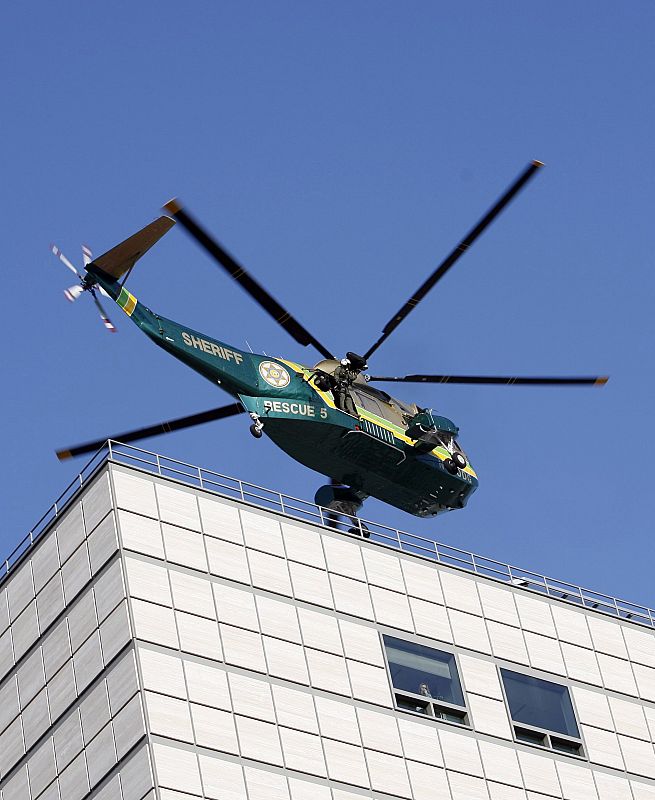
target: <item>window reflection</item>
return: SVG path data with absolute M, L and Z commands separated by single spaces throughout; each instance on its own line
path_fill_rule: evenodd
M 579 738 L 579 734 L 569 693 L 568 687 L 504 669 L 500 669 L 513 721 L 569 736 Z

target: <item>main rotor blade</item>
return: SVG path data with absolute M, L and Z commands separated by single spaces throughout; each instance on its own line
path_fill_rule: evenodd
M 601 386 L 608 382 L 609 376 L 577 377 L 531 377 L 509 376 L 456 376 L 434 375 L 421 375 L 417 374 L 400 377 L 371 377 L 367 380 L 378 382 L 435 383 L 503 385 L 592 385 Z
M 149 437 L 179 430 L 208 422 L 225 418 L 242 413 L 245 409 L 239 402 L 207 411 L 134 430 L 110 437 L 105 437 L 80 445 L 56 451 L 58 459 L 63 460 L 96 451 L 101 447 L 108 438 L 124 443 L 128 443 Z
M 397 327 L 474 242 L 526 184 L 543 163 L 534 159 L 487 213 L 463 239 L 413 295 L 385 326 L 381 336 L 363 356 L 367 361 L 370 357 Z
M 261 286 L 227 251 L 198 224 L 196 220 L 185 211 L 177 199 L 173 199 L 164 205 L 164 209 L 170 213 L 187 231 L 253 298 L 264 309 L 298 342 L 305 346 L 311 344 L 326 358 L 333 360 L 334 356 Z

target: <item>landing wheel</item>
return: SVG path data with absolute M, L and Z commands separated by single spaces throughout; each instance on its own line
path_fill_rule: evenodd
M 452 460 L 458 468 L 463 469 L 467 466 L 467 462 L 464 456 L 459 452 L 454 452 L 451 457 Z
M 339 515 L 333 512 L 329 512 L 324 515 L 325 525 L 332 528 L 338 529 L 339 519 Z
M 262 437 L 263 433 L 262 427 L 257 425 L 254 423 L 250 425 L 249 429 L 252 436 L 258 439 Z
M 351 534 L 363 536 L 363 538 L 370 538 L 370 531 L 366 525 L 362 522 L 358 522 L 357 526 L 350 527 L 347 533 Z
M 456 475 L 458 471 L 458 467 L 454 460 L 450 458 L 443 461 L 443 465 L 448 472 L 452 475 Z
M 318 505 L 338 514 L 355 516 L 361 507 L 366 495 L 356 491 L 345 485 L 333 483 L 319 487 L 314 498 L 314 502 Z
M 367 527 L 358 520 L 357 513 L 362 505 L 366 495 L 347 486 L 334 481 L 330 484 L 320 487 L 315 496 L 315 503 L 326 510 L 323 516 L 325 525 L 334 529 L 369 538 L 370 533 Z

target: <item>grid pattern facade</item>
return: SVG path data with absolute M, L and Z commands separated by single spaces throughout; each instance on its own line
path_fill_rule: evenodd
M 91 792 L 105 800 L 141 800 L 154 788 L 125 589 L 108 471 L 104 472 L 77 500 L 0 587 L 0 793 L 3 800 L 80 800 Z
M 355 800 L 362 798 L 425 800 L 655 800 L 655 633 L 638 626 L 405 553 L 203 492 L 120 465 L 110 463 L 0 587 L 0 788 L 3 800 L 77 800 L 87 796 L 110 800 L 193 800 Z M 453 654 L 465 699 L 465 725 L 433 719 L 398 707 L 383 646 L 383 635 Z M 518 741 L 501 679 L 501 668 L 568 687 L 580 735 L 582 755 L 564 754 Z

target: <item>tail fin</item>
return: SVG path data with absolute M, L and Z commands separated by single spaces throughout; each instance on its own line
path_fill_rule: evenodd
M 175 220 L 166 216 L 162 216 L 157 219 L 127 239 L 93 261 L 88 265 L 92 274 L 94 266 L 107 276 L 111 277 L 115 281 L 132 268 L 138 259 L 142 256 L 175 224 Z

